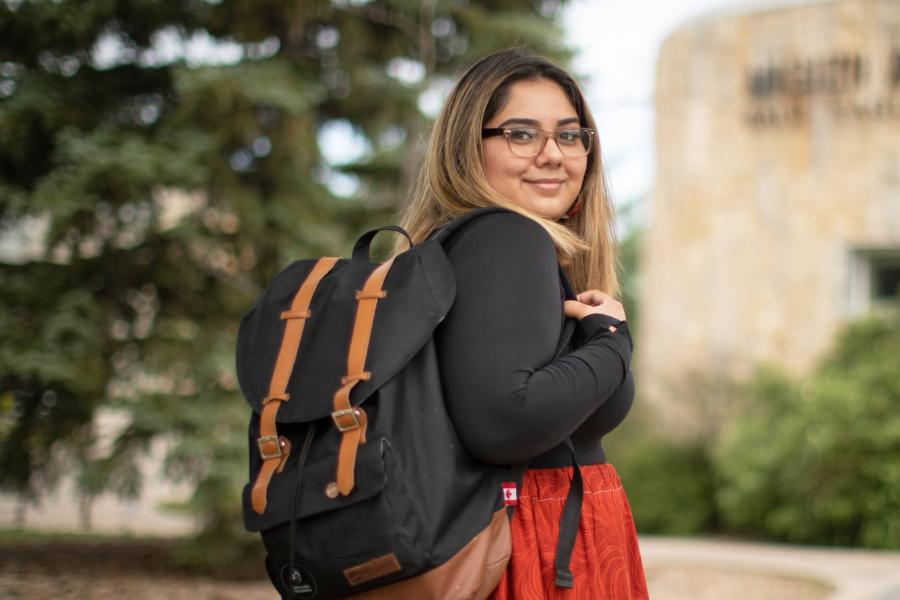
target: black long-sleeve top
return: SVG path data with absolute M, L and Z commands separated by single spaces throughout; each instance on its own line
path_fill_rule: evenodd
M 554 244 L 545 230 L 533 221 L 516 213 L 502 212 L 479 217 L 454 234 L 444 245 L 457 279 L 457 294 L 452 308 L 434 334 L 448 410 L 464 446 L 479 459 L 493 464 L 509 464 L 529 460 L 532 467 L 567 466 L 572 460 L 560 442 L 571 435 L 581 465 L 606 462 L 600 439 L 623 420 L 633 402 L 634 390 L 629 367 L 632 345 L 626 322 L 595 313 L 580 320 L 576 332 L 577 349 L 553 360 L 565 318 L 563 311 L 564 298 Z

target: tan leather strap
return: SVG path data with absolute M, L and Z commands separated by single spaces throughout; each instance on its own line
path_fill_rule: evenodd
M 267 489 L 273 474 L 281 471 L 290 453 L 290 442 L 285 438 L 277 435 L 276 416 L 281 404 L 290 399 L 286 391 L 299 348 L 306 319 L 311 317 L 310 304 L 316 288 L 321 280 L 334 266 L 339 259 L 335 257 L 322 257 L 314 266 L 295 294 L 290 309 L 281 313 L 280 318 L 285 321 L 284 333 L 271 378 L 267 397 L 262 402 L 259 429 L 260 436 L 257 441 L 262 463 L 251 492 L 251 505 L 256 514 L 264 514 L 267 502 Z
M 338 492 L 346 497 L 354 488 L 354 474 L 357 450 L 360 443 L 366 443 L 365 434 L 367 418 L 362 408 L 350 406 L 350 392 L 360 380 L 368 380 L 371 376 L 364 369 L 378 300 L 387 296 L 387 292 L 381 288 L 394 259 L 382 264 L 373 271 L 367 279 L 362 290 L 357 292 L 357 309 L 349 345 L 347 374 L 342 379 L 342 385 L 334 395 L 332 419 L 341 436 L 341 440 L 337 458 L 336 483 Z

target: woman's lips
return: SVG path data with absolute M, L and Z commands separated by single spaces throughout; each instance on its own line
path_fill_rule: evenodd
M 557 192 L 561 187 L 564 181 L 557 179 L 543 179 L 539 180 L 524 180 L 530 185 L 535 187 L 540 190 L 548 192 Z

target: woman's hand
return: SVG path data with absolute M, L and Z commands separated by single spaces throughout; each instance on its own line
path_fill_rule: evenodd
M 623 305 L 613 297 L 599 290 L 594 289 L 577 294 L 578 300 L 566 300 L 564 304 L 564 312 L 566 316 L 576 318 L 580 320 L 591 314 L 601 314 L 606 315 L 621 321 L 625 321 L 626 317 Z M 610 326 L 610 331 L 615 331 L 614 326 Z

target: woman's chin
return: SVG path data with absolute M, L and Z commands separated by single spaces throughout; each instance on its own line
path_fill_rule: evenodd
M 563 202 L 557 201 L 548 202 L 546 198 L 542 198 L 529 204 L 531 211 L 545 218 L 556 221 L 560 219 L 564 214 L 566 210 L 566 206 Z
M 560 219 L 574 200 L 564 200 L 557 198 L 548 197 L 541 195 L 524 194 L 518 198 L 508 198 L 516 205 L 544 218 L 556 221 Z

